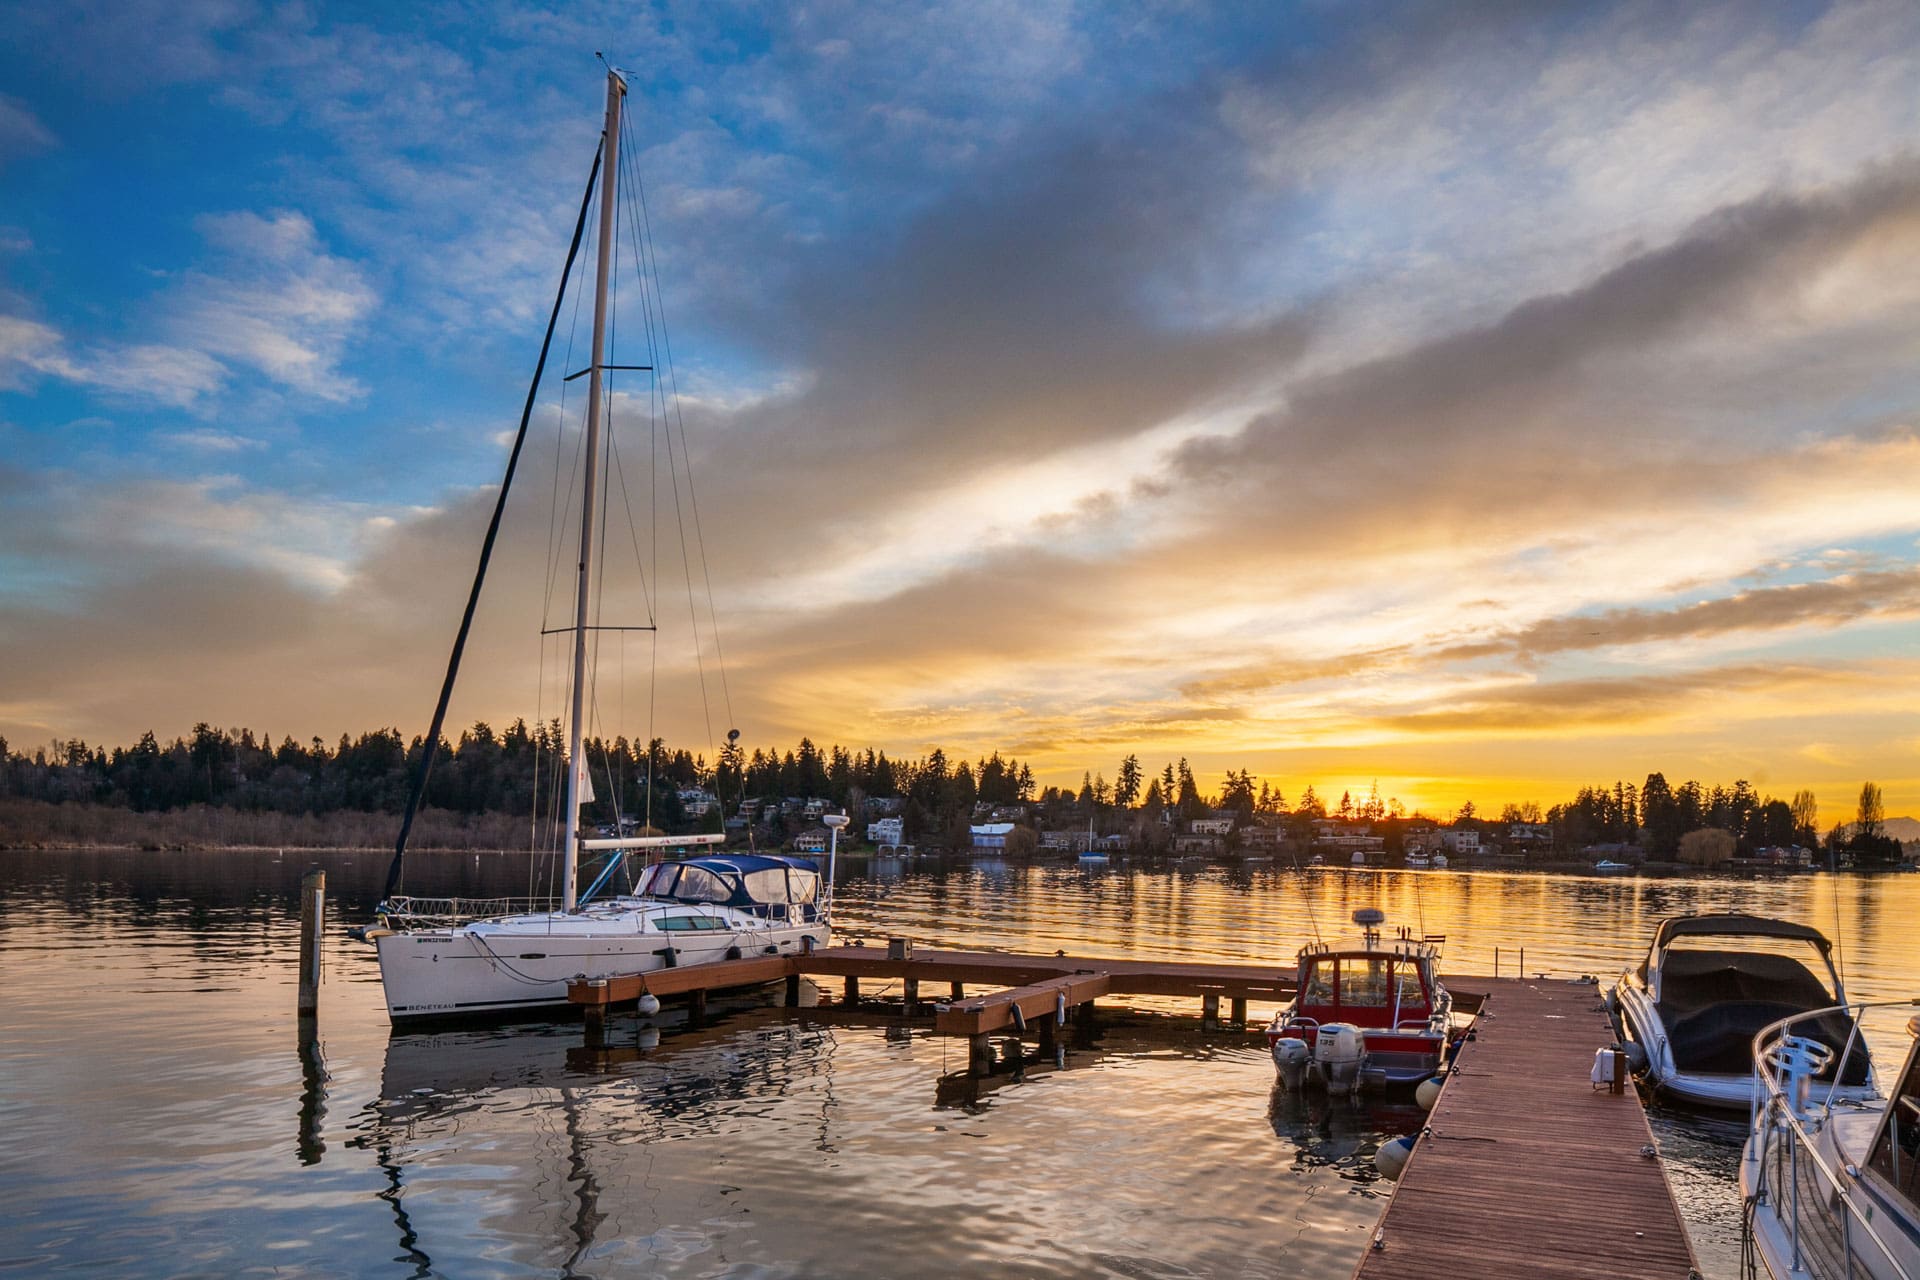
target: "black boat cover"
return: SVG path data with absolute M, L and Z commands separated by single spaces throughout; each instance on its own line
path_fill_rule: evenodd
M 1686 1073 L 1738 1074 L 1752 1071 L 1752 1040 L 1762 1029 L 1783 1018 L 1835 1005 L 1836 997 L 1808 967 L 1789 957 L 1732 950 L 1681 950 L 1668 953 L 1661 964 L 1657 1010 L 1667 1033 L 1676 1068 Z M 1801 1026 L 1796 1033 L 1824 1042 L 1835 1051 L 1836 1060 L 1845 1048 L 1853 1023 L 1843 1012 Z M 1867 1055 L 1856 1045 L 1842 1083 L 1852 1085 L 1866 1082 Z

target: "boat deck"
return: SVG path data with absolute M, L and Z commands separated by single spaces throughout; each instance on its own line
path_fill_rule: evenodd
M 1372 1250 L 1355 1270 L 1356 1280 L 1427 1280 L 1436 1275 L 1472 1275 L 1478 1280 L 1617 1279 L 1626 1276 L 1678 1280 L 1697 1274 L 1697 1264 L 1662 1164 L 1651 1156 L 1653 1136 L 1636 1091 L 1614 1095 L 1589 1083 L 1594 1052 L 1615 1039 L 1595 985 L 1549 980 L 1492 979 L 1474 1039 L 1465 1046 L 1392 1197 Z

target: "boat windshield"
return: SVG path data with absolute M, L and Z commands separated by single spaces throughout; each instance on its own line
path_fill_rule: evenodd
M 1387 959 L 1375 957 L 1346 957 L 1341 960 L 1340 987 L 1340 1000 L 1344 1007 L 1385 1007 L 1389 1002 L 1389 976 L 1392 963 Z
M 1402 961 L 1396 968 L 1396 977 L 1398 986 L 1397 1003 L 1403 1010 L 1424 1008 L 1428 1000 L 1421 978 L 1418 964 Z
M 689 902 L 726 903 L 732 896 L 730 888 L 720 876 L 707 868 L 673 863 L 662 863 L 650 869 L 638 889 L 639 896 Z
M 1868 1167 L 1910 1203 L 1920 1203 L 1920 1051 L 1909 1056 L 1906 1070 L 1888 1105 L 1886 1118 L 1869 1156 Z

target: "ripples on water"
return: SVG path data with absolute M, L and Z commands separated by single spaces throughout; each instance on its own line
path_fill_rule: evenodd
M 606 1049 L 588 1050 L 577 1022 L 390 1036 L 371 950 L 342 937 L 337 925 L 367 919 L 386 867 L 380 854 L 324 854 L 333 910 L 318 1050 L 302 1053 L 293 1016 L 298 881 L 310 854 L 0 853 L 0 1197 L 0 1269 L 35 1275 L 856 1276 L 1347 1276 L 1385 1198 L 1370 1161 L 1381 1138 L 1419 1127 L 1415 1109 L 1280 1095 L 1258 1037 L 1199 1033 L 1189 1001 L 1103 1011 L 1097 1034 L 1015 1074 L 969 1079 L 964 1044 L 828 1008 L 782 1010 L 749 1000 L 718 1001 L 699 1030 L 670 1008 L 655 1027 L 615 1017 Z M 1455 873 L 1355 873 L 1191 864 L 1174 870 L 871 859 L 842 867 L 841 932 L 910 935 L 924 945 L 1275 963 L 1316 932 L 1338 935 L 1357 906 L 1383 905 L 1393 921 L 1447 936 L 1448 971 L 1511 973 L 1524 946 L 1529 970 L 1610 976 L 1642 950 L 1654 920 L 1679 911 L 1727 907 L 1804 919 L 1842 937 L 1856 997 L 1902 997 L 1920 967 L 1911 930 L 1920 877 L 1646 881 Z M 1654 1125 L 1709 1272 L 1734 1274 L 1738 1125 L 1656 1110 Z M 415 892 L 511 893 L 525 888 L 524 860 L 453 855 L 420 858 L 409 877 Z

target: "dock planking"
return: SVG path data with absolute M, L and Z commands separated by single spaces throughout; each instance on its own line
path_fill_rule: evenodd
M 1589 1083 L 1594 1051 L 1615 1039 L 1596 986 L 1561 981 L 1504 979 L 1484 983 L 1490 991 L 1475 1036 L 1459 1057 L 1383 1217 L 1376 1248 L 1356 1267 L 1355 1280 L 1427 1280 L 1434 1275 L 1469 1274 L 1480 1280 L 1637 1277 L 1682 1280 L 1697 1273 L 1697 1263 L 1660 1161 L 1644 1154 L 1654 1140 L 1637 1093 L 1614 1095 Z
M 899 980 L 916 992 L 920 983 L 948 983 L 956 994 L 937 1014 L 936 1031 L 973 1037 L 1017 1026 L 1026 1019 L 1053 1012 L 1064 995 L 1069 1006 L 1078 1006 L 1105 994 L 1198 997 L 1217 1013 L 1218 1000 L 1228 999 L 1242 1016 L 1247 1000 L 1282 1003 L 1292 995 L 1292 982 L 1277 965 L 1264 966 L 958 951 L 918 951 L 908 958 L 893 958 L 880 948 L 841 946 L 794 954 L 763 956 L 669 968 L 570 984 L 569 1000 L 590 1010 L 633 1001 L 642 995 L 669 996 L 761 984 L 799 976 L 844 978 L 854 994 L 860 978 Z M 957 993 L 966 985 L 1000 988 L 990 993 L 969 998 Z

